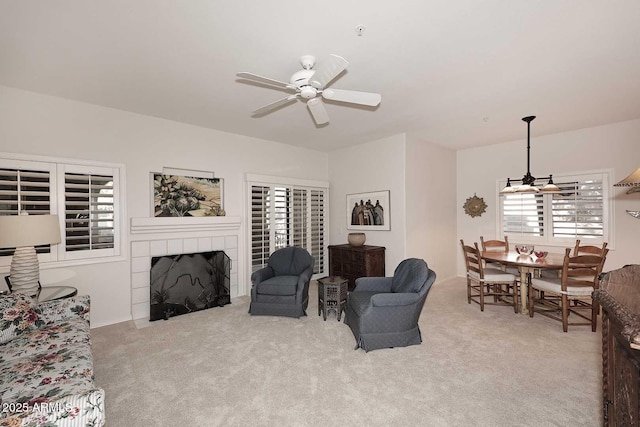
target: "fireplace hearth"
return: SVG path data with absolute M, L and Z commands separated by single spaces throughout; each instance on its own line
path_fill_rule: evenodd
M 224 251 L 211 251 L 205 252 L 171 255 L 152 257 L 150 275 L 150 321 L 155 321 L 214 307 L 220 307 L 230 303 L 230 279 L 231 261 Z

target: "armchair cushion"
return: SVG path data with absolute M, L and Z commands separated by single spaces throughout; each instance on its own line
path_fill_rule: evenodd
M 298 286 L 298 276 L 288 275 L 283 275 L 270 278 L 260 283 L 260 287 L 258 289 L 258 294 L 269 295 L 285 295 L 290 296 L 296 294 Z

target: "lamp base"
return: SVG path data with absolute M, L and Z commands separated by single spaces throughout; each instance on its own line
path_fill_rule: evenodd
M 32 246 L 28 247 L 19 247 L 15 249 L 10 268 L 10 277 L 12 292 L 21 293 L 31 296 L 36 296 L 39 288 L 39 264 L 35 248 Z

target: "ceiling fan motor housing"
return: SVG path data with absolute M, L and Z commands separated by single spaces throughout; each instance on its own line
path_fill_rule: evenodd
M 294 86 L 301 87 L 307 85 L 309 80 L 315 71 L 313 70 L 299 70 L 290 77 L 290 83 L 296 85 Z
M 307 85 L 300 88 L 300 94 L 302 98 L 307 99 L 315 98 L 317 95 L 317 90 L 311 86 Z

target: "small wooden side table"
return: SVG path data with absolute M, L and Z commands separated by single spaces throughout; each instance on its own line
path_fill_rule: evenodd
M 348 280 L 339 276 L 329 276 L 318 279 L 318 315 L 323 314 L 323 318 L 326 322 L 327 312 L 332 310 L 336 312 L 337 320 L 341 321 L 341 313 L 346 309 L 348 282 Z

